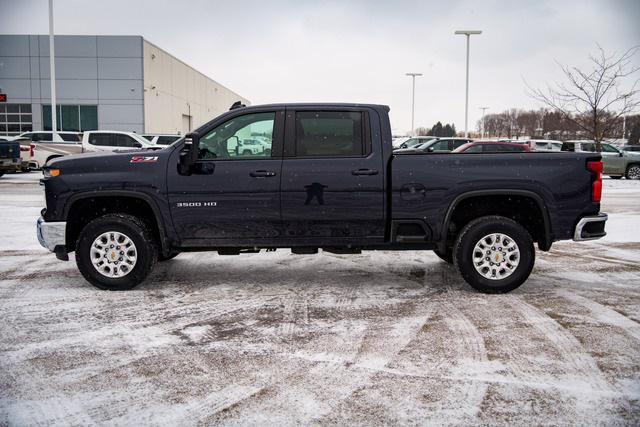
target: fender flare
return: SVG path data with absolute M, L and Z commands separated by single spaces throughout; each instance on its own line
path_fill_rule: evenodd
M 551 228 L 551 223 L 548 210 L 543 198 L 535 192 L 530 190 L 512 189 L 493 189 L 491 190 L 474 190 L 462 193 L 455 197 L 448 207 L 442 224 L 441 233 L 441 237 L 438 246 L 439 250 L 446 251 L 447 233 L 453 212 L 458 205 L 464 200 L 472 197 L 502 195 L 509 195 L 529 197 L 535 201 L 541 211 L 542 215 L 544 230 L 543 239 L 537 243 L 541 250 L 546 251 L 550 249 L 552 243 Z
M 147 204 L 151 208 L 158 227 L 158 231 L 160 238 L 161 252 L 164 253 L 169 250 L 169 246 L 164 220 L 157 204 L 153 198 L 147 194 L 131 190 L 107 190 L 105 191 L 86 191 L 75 194 L 69 197 L 64 207 L 64 218 L 68 218 L 71 207 L 75 202 L 91 198 L 112 197 L 117 197 L 119 196 L 133 198 L 141 200 Z

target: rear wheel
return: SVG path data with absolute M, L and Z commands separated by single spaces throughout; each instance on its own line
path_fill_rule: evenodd
M 151 230 L 144 222 L 134 216 L 122 214 L 109 214 L 98 218 L 87 224 L 81 232 L 76 245 L 76 262 L 79 269 L 84 278 L 96 287 L 106 290 L 126 290 L 131 289 L 146 279 L 157 259 L 157 246 Z
M 454 263 L 467 283 L 477 290 L 484 293 L 505 293 L 517 288 L 528 278 L 535 262 L 535 251 L 532 238 L 526 229 L 511 219 L 498 216 L 485 216 L 472 221 L 463 228 L 455 242 L 453 253 Z
M 640 179 L 640 165 L 635 164 L 628 167 L 625 175 L 627 179 L 631 179 L 636 180 Z

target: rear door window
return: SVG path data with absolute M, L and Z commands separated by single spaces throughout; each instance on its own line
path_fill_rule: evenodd
M 317 111 L 297 111 L 295 117 L 295 148 L 297 157 L 347 157 L 362 156 L 366 151 L 364 144 L 364 133 L 363 112 Z
M 91 133 L 89 138 L 89 142 L 91 145 L 102 146 L 115 146 L 114 135 L 106 133 Z

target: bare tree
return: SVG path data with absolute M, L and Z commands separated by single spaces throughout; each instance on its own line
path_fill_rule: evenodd
M 640 105 L 639 90 L 640 79 L 636 77 L 640 67 L 633 65 L 633 59 L 640 46 L 633 47 L 620 55 L 607 55 L 602 48 L 598 45 L 598 55 L 590 55 L 591 70 L 582 70 L 576 67 L 559 64 L 564 75 L 564 81 L 544 89 L 533 89 L 527 84 L 531 96 L 561 114 L 564 119 L 572 123 L 596 142 L 596 151 L 601 151 L 601 142 L 603 138 L 610 136 L 617 123 L 622 116 L 631 112 Z M 631 79 L 631 83 L 626 82 Z

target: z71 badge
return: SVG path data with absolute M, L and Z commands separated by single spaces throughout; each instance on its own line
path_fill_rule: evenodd
M 158 156 L 133 156 L 130 161 L 130 163 L 153 163 L 157 162 L 158 158 Z

